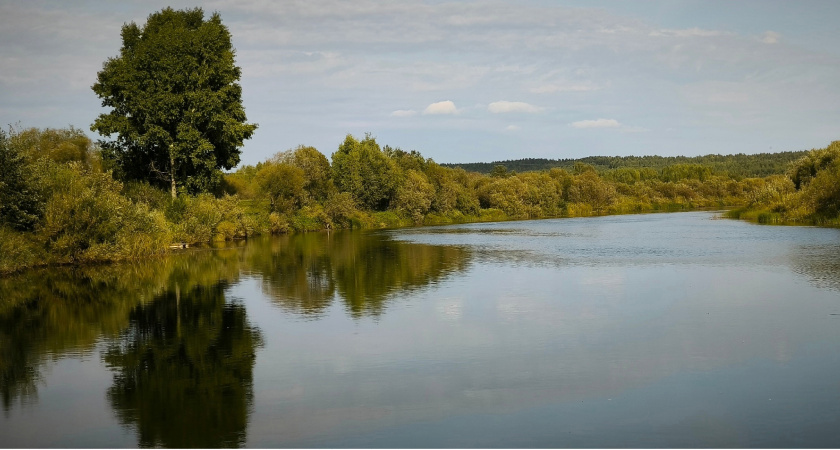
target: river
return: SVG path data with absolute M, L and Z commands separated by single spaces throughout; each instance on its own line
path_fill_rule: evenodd
M 365 232 L 353 231 L 259 238 L 219 248 L 193 249 L 170 257 L 138 263 L 38 270 L 0 279 L 0 447 L 20 447 L 840 447 L 840 229 L 764 226 L 722 219 L 713 211 L 473 224 Z

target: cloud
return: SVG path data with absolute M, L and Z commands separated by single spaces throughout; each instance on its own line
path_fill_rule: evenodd
M 590 82 L 582 82 L 580 83 L 557 83 L 541 85 L 530 89 L 530 92 L 541 94 L 545 93 L 568 92 L 579 92 L 594 91 L 600 89 L 600 87 Z
M 416 115 L 417 112 L 414 110 L 394 110 L 390 115 L 394 117 L 408 117 Z
M 621 123 L 614 119 L 606 119 L 600 118 L 596 120 L 585 120 L 573 122 L 569 125 L 575 128 L 583 129 L 586 128 L 619 128 L 623 126 Z
M 767 31 L 763 33 L 759 40 L 766 44 L 774 44 L 778 43 L 781 37 L 781 33 L 771 31 Z
M 423 112 L 424 115 L 443 114 L 457 114 L 458 110 L 455 105 L 452 101 L 447 100 L 430 104 Z
M 508 125 L 505 129 L 505 130 L 510 131 L 517 131 L 521 130 L 521 127 L 516 125 Z
M 498 101 L 488 104 L 488 110 L 492 113 L 534 113 L 541 112 L 543 108 L 523 102 Z
M 732 33 L 715 30 L 707 30 L 694 27 L 695 28 L 683 29 L 666 29 L 654 30 L 649 33 L 649 36 L 657 37 L 664 36 L 670 36 L 683 38 L 702 37 L 712 37 L 732 35 Z

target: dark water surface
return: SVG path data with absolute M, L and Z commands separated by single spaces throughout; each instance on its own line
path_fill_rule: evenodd
M 0 279 L 0 447 L 221 447 L 840 447 L 840 230 L 803 227 L 771 227 L 718 219 L 714 213 L 699 212 L 479 224 L 373 232 L 320 233 L 260 239 L 228 248 L 199 250 L 145 263 L 38 271 Z

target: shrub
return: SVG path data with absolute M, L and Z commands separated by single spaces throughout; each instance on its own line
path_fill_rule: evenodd
M 165 209 L 171 201 L 171 194 L 152 185 L 145 181 L 130 181 L 123 184 L 122 194 L 136 203 L 143 203 L 154 209 Z
M 7 227 L 0 225 L 0 274 L 12 272 L 28 267 L 44 264 L 47 260 L 45 253 L 40 245 L 35 241 L 30 233 L 23 233 L 15 231 Z
M 291 217 L 291 227 L 296 231 L 300 231 L 304 232 L 311 231 L 319 231 L 330 227 L 332 222 L 319 204 L 316 206 L 310 206 L 302 208 L 295 214 Z
M 209 194 L 201 194 L 193 197 L 182 196 L 172 201 L 168 211 L 167 217 L 172 223 L 171 227 L 176 241 L 188 243 L 206 243 L 212 241 L 242 239 L 257 233 L 258 227 L 256 220 L 245 212 L 236 196 L 228 196 L 218 199 Z
M 354 223 L 353 217 L 357 217 L 355 223 L 358 224 L 359 222 L 358 218 L 359 212 L 356 207 L 355 201 L 350 193 L 344 192 L 342 193 L 334 193 L 329 196 L 325 202 L 324 207 L 324 211 L 327 216 L 334 227 L 341 228 L 354 228 Z
M 92 172 L 76 162 L 54 167 L 51 179 L 54 183 L 51 189 L 53 193 L 46 204 L 44 220 L 38 231 L 52 257 L 58 262 L 66 262 L 129 259 L 164 252 L 169 237 L 163 216 L 150 210 L 146 204 L 135 204 L 119 194 L 123 186 L 111 177 L 110 173 Z
M 288 233 L 290 229 L 290 225 L 289 222 L 284 215 L 274 212 L 269 215 L 269 232 L 273 234 L 281 234 Z

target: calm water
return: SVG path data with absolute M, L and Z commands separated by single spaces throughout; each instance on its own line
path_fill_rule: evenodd
M 0 445 L 6 447 L 184 447 L 840 447 L 840 229 L 757 226 L 702 212 L 461 225 L 366 233 L 351 232 L 258 239 L 235 247 L 193 251 L 151 263 L 42 271 L 0 280 Z

